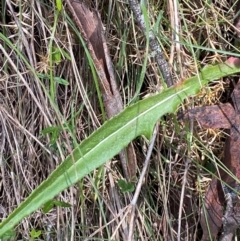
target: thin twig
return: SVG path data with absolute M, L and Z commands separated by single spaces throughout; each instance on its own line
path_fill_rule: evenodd
M 170 70 L 169 64 L 166 60 L 163 52 L 153 31 L 151 29 L 147 34 L 146 26 L 144 18 L 139 2 L 136 0 L 129 0 L 129 4 L 132 11 L 136 20 L 143 32 L 146 36 L 149 35 L 150 44 L 151 50 L 152 48 L 152 53 L 155 57 L 163 78 L 165 81 L 168 87 L 174 84 Z
M 184 66 L 182 63 L 181 55 L 181 51 L 180 38 L 179 39 L 180 33 L 180 28 L 179 21 L 180 23 L 178 12 L 178 1 L 176 0 L 173 1 L 174 9 L 174 39 L 177 55 L 178 63 L 180 67 L 181 65 L 180 72 L 180 77 L 183 78 L 184 78 L 183 71 L 182 67 Z
M 189 168 L 190 159 L 188 158 L 186 158 L 185 164 L 185 168 L 183 177 L 183 181 L 181 193 L 179 209 L 178 218 L 178 229 L 177 240 L 180 241 L 181 241 L 181 228 L 182 222 L 181 224 L 182 217 L 182 213 L 184 204 L 184 200 L 185 194 L 186 196 L 185 190 L 187 179 L 187 175 Z
M 156 124 L 148 149 L 144 164 L 136 189 L 132 200 L 131 203 L 132 208 L 131 213 L 131 219 L 130 223 L 129 232 L 128 241 L 131 241 L 133 236 L 134 225 L 135 221 L 135 213 L 137 201 L 141 190 L 142 184 L 146 174 L 148 167 L 150 163 L 150 159 L 155 142 L 158 131 L 158 124 Z
M 222 220 L 223 220 L 223 231 L 221 236 L 219 240 L 222 241 L 231 241 L 237 229 L 240 225 L 240 217 L 238 208 L 236 206 L 238 199 L 237 193 L 235 192 L 234 192 L 223 183 L 222 182 L 222 186 L 224 191 L 226 203 L 226 208 L 225 213 Z M 238 188 L 238 186 L 235 188 L 238 193 L 239 186 Z

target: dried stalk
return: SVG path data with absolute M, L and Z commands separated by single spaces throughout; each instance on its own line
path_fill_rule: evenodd
M 145 35 L 149 34 L 149 43 L 152 50 L 152 55 L 154 55 L 157 63 L 158 65 L 163 78 L 167 85 L 169 87 L 174 84 L 170 70 L 170 68 L 168 63 L 165 58 L 164 54 L 153 31 L 151 29 L 147 34 L 146 26 L 144 18 L 139 2 L 136 0 L 129 0 L 129 4 L 131 9 L 133 12 L 135 18 L 141 29 Z
M 108 50 L 105 38 L 103 31 L 102 23 L 98 13 L 96 10 L 92 10 L 82 1 L 67 0 L 67 4 L 69 9 L 73 17 L 73 19 L 80 31 L 82 36 L 86 43 L 88 49 L 94 62 L 99 79 L 99 86 L 102 94 L 104 106 L 107 114 L 107 117 L 110 118 L 119 113 L 123 109 L 123 105 L 121 97 L 116 82 L 112 62 L 109 56 Z M 126 150 L 122 150 L 119 155 L 121 161 L 124 174 L 127 179 L 131 179 L 135 176 L 137 168 L 136 167 L 136 159 L 134 149 L 131 143 Z

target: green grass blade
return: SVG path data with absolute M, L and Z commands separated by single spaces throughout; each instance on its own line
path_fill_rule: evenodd
M 151 136 L 154 125 L 162 115 L 175 111 L 178 105 L 182 103 L 183 99 L 188 96 L 196 94 L 202 86 L 212 80 L 218 79 L 224 76 L 240 72 L 239 59 L 231 58 L 225 63 L 207 67 L 197 76 L 188 79 L 170 88 L 165 90 L 161 93 L 138 102 L 127 108 L 119 114 L 108 121 L 101 127 L 82 142 L 50 176 L 35 189 L 25 201 L 21 203 L 19 207 L 12 212 L 0 225 L 0 237 L 13 228 L 25 217 L 35 211 L 48 201 L 52 199 L 64 189 L 72 185 L 96 168 L 100 166 L 115 155 L 137 136 L 144 135 L 149 138 Z

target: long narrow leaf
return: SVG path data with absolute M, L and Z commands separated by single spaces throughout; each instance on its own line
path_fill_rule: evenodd
M 227 62 L 219 65 L 207 67 L 197 76 L 188 79 L 177 85 L 165 90 L 161 93 L 141 101 L 127 108 L 119 114 L 108 121 L 101 127 L 81 143 L 52 174 L 33 191 L 28 198 L 5 219 L 0 225 L 0 237 L 13 228 L 25 217 L 35 211 L 62 191 L 75 183 L 89 173 L 110 159 L 115 155 L 137 136 L 144 135 L 149 138 L 151 136 L 154 125 L 160 117 L 167 113 L 174 112 L 179 104 L 188 96 L 196 94 L 202 86 L 212 80 L 218 79 L 224 76 L 240 72 L 240 60 L 235 58 L 230 58 Z

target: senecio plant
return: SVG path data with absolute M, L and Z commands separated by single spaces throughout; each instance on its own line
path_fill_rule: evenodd
M 107 121 L 102 126 L 83 141 L 74 150 L 52 173 L 52 174 L 33 191 L 26 200 L 21 203 L 0 225 L 0 237 L 4 237 L 13 231 L 15 226 L 24 218 L 43 206 L 47 202 L 52 199 L 63 190 L 79 181 L 82 178 L 98 167 L 102 165 L 118 153 L 130 142 L 135 138 L 142 135 L 150 139 L 154 126 L 159 119 L 164 115 L 168 113 L 174 113 L 186 97 L 197 94 L 201 87 L 209 82 L 235 73 L 240 72 L 240 59 L 231 57 L 224 63 L 206 67 L 195 76 L 187 79 L 171 87 L 164 90 L 160 93 L 140 101 L 128 107 L 119 114 Z

